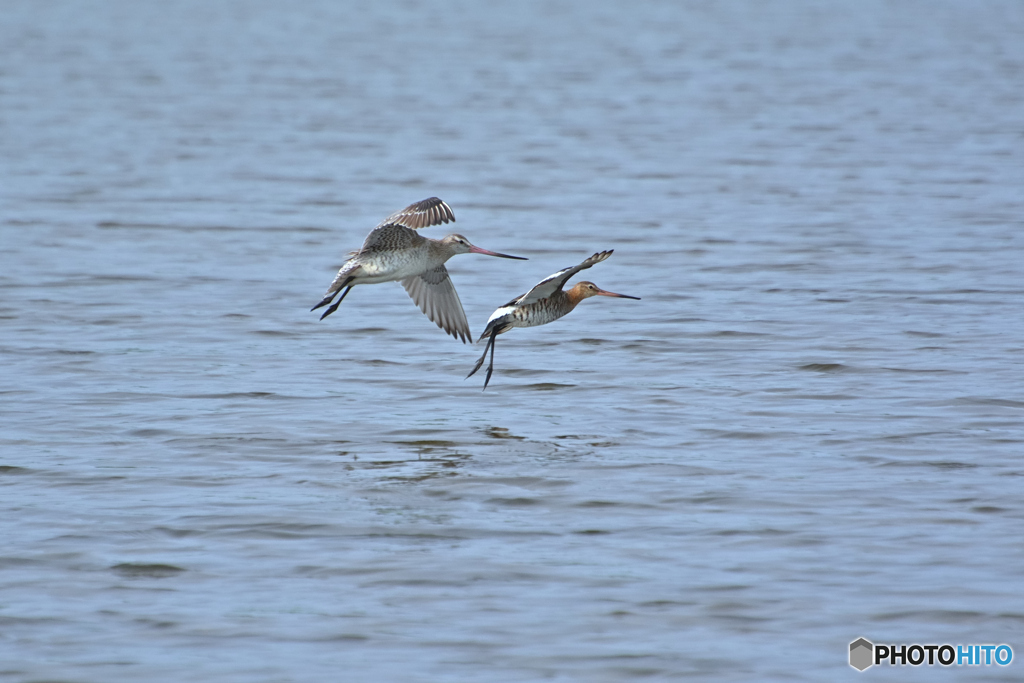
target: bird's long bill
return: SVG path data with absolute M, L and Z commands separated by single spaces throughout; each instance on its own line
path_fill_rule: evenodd
M 470 253 L 475 253 L 503 258 L 521 260 L 529 260 L 525 257 L 523 257 L 508 255 L 491 251 L 475 246 L 470 246 Z
M 624 298 L 636 300 L 640 300 L 640 297 L 638 297 L 622 294 L 615 293 L 604 290 L 598 289 L 597 295 L 619 298 Z

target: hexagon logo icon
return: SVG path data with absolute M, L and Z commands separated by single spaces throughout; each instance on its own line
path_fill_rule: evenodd
M 864 671 L 873 664 L 873 644 L 864 638 L 860 638 L 850 643 L 849 664 L 856 669 L 860 671 Z

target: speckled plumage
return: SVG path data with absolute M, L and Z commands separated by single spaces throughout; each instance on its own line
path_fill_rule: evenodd
M 517 327 L 532 327 L 550 323 L 568 314 L 584 299 L 596 295 L 635 299 L 639 298 L 605 291 L 590 282 L 584 281 L 578 283 L 568 291 L 563 291 L 564 284 L 575 274 L 609 258 L 614 250 L 608 250 L 593 255 L 578 265 L 563 269 L 541 281 L 528 292 L 514 299 L 494 312 L 488 320 L 487 325 L 479 340 L 488 339 L 488 344 L 467 378 L 478 372 L 489 351 L 491 356 L 485 379 L 485 390 L 492 375 L 495 341 L 497 336 Z
M 462 253 L 478 253 L 506 258 L 522 259 L 489 251 L 473 246 L 463 235 L 451 234 L 440 240 L 426 238 L 416 233 L 417 229 L 456 221 L 451 208 L 439 198 L 431 197 L 390 215 L 368 234 L 359 250 L 350 253 L 322 299 L 312 310 L 328 305 L 340 291 L 342 296 L 321 315 L 321 320 L 335 311 L 354 285 L 399 281 L 423 312 L 445 332 L 465 342 L 472 338 L 465 313 L 444 264 L 452 256 Z
M 577 265 L 563 269 L 545 278 L 526 293 L 517 297 L 495 311 L 490 317 L 480 340 L 495 334 L 501 334 L 515 327 L 529 327 L 543 325 L 554 321 L 572 311 L 582 298 L 574 300 L 562 289 L 567 281 L 575 274 L 609 258 L 614 250 L 597 253 Z

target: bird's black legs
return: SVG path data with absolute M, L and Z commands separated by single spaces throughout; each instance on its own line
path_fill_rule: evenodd
M 485 348 L 483 353 L 476 363 L 473 369 L 467 376 L 467 378 L 475 374 L 481 367 L 489 351 L 491 355 L 490 362 L 486 374 L 484 388 L 485 390 L 493 372 L 494 352 L 495 341 L 497 334 L 492 333 Z
M 342 294 L 340 298 L 329 308 L 324 312 L 320 319 L 321 321 L 329 315 L 336 311 L 340 304 L 348 293 L 352 288 L 352 286 L 348 286 Z
M 328 304 L 340 290 L 351 282 L 354 278 L 350 276 L 337 288 L 332 290 L 317 304 L 310 310 L 312 311 Z M 327 315 L 326 313 L 321 318 L 321 319 Z M 341 297 L 344 298 L 344 293 Z
M 493 371 L 494 357 L 495 342 L 497 335 L 496 333 L 492 333 L 489 346 L 490 346 L 490 360 L 485 378 L 484 390 L 486 389 Z
M 487 354 L 488 348 L 491 342 L 491 339 L 489 339 L 483 353 L 474 366 L 470 373 L 466 377 L 467 379 L 472 376 L 480 369 Z

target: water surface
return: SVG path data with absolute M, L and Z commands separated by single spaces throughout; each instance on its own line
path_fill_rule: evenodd
M 846 663 L 848 642 L 862 636 L 879 643 L 1007 643 L 1024 655 L 1022 306 L 1024 9 L 1017 2 L 569 3 L 40 3 L 6 2 L 0 32 L 0 346 L 5 374 L 0 391 L 0 679 L 15 681 L 301 681 L 316 680 L 469 681 L 682 679 L 816 681 L 858 676 Z M 465 377 L 482 348 L 455 343 L 420 314 L 397 283 L 357 288 L 327 321 L 311 312 L 342 260 L 387 213 L 434 194 L 450 202 L 460 231 L 481 247 L 530 257 L 526 263 L 459 255 L 448 264 L 476 335 L 492 310 L 549 274 L 606 248 L 616 253 L 584 277 L 643 301 L 591 299 L 559 323 L 501 336 L 491 387 Z M 1016 680 L 1012 666 L 941 671 L 948 680 Z M 926 670 L 873 670 L 879 681 L 940 675 Z

